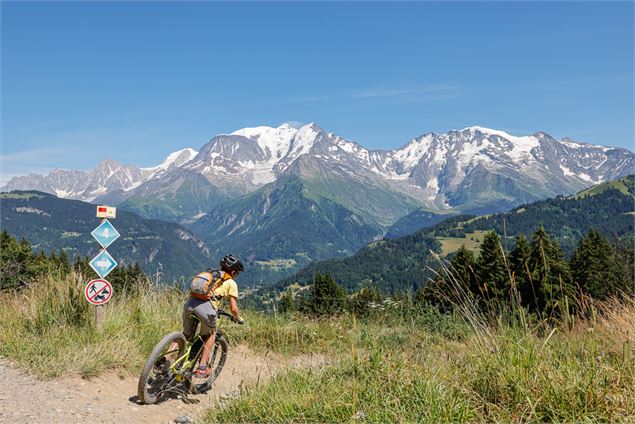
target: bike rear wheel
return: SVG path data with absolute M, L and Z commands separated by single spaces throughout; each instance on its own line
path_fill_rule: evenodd
M 184 336 L 181 332 L 172 332 L 161 339 L 154 348 L 146 362 L 142 370 L 138 384 L 138 397 L 141 402 L 147 404 L 153 404 L 159 400 L 161 396 L 171 390 L 176 388 L 177 384 L 174 374 L 170 371 L 170 367 L 174 360 L 178 358 L 184 354 L 186 344 L 186 340 Z M 169 350 L 175 341 L 177 344 L 178 348 L 173 350 Z

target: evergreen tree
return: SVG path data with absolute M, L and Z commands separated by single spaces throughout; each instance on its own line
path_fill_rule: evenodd
M 70 271 L 70 262 L 67 254 L 65 250 L 63 249 L 62 249 L 58 260 L 59 262 L 59 266 L 58 268 L 63 275 L 67 275 Z
M 32 283 L 35 279 L 36 269 L 34 265 L 34 260 L 29 242 L 24 239 L 19 242 L 5 231 L 0 232 L 0 290 L 19 288 Z
M 379 291 L 373 287 L 366 287 L 361 289 L 350 297 L 348 304 L 348 308 L 354 315 L 361 316 L 367 315 L 371 312 L 373 305 L 379 305 L 382 301 L 382 297 Z
M 516 243 L 509 256 L 509 263 L 516 288 L 520 296 L 521 304 L 524 306 L 531 304 L 534 300 L 535 295 L 529 270 L 529 262 L 531 253 L 531 249 L 526 237 L 522 234 L 516 237 Z
M 286 313 L 294 311 L 295 307 L 293 297 L 290 289 L 287 289 L 281 297 L 279 307 L 281 313 Z
M 607 238 L 594 229 L 590 229 L 588 235 L 580 241 L 571 259 L 570 264 L 573 280 L 581 289 L 584 293 L 594 298 L 602 300 L 627 289 L 625 269 L 617 260 L 613 250 Z
M 330 274 L 323 275 L 316 273 L 311 293 L 310 306 L 312 312 L 319 315 L 330 315 L 338 313 L 344 309 L 346 298 L 346 294 L 343 288 L 334 281 Z
M 624 268 L 624 292 L 629 294 L 635 298 L 635 247 L 632 240 L 625 242 L 624 246 L 617 246 L 615 250 L 616 252 L 616 262 Z
M 549 314 L 564 312 L 564 305 L 571 302 L 574 292 L 571 282 L 567 263 L 564 259 L 564 255 L 557 242 L 552 242 L 544 227 L 540 226 L 533 235 L 530 247 L 531 251 L 528 265 L 532 273 L 531 277 L 535 294 L 535 298 L 528 305 L 530 309 L 539 312 L 545 312 Z
M 442 312 L 451 312 L 453 308 L 452 302 L 450 298 L 452 292 L 450 284 L 453 284 L 449 276 L 441 274 L 438 274 L 434 280 L 430 281 L 423 287 L 416 291 L 414 299 L 414 303 L 420 308 L 424 308 L 430 305 L 434 305 Z
M 506 267 L 499 236 L 493 231 L 489 231 L 485 236 L 481 245 L 481 252 L 476 264 L 477 275 L 480 286 L 480 290 L 485 301 L 492 306 L 496 305 L 496 308 L 510 300 L 510 286 L 509 275 Z
M 463 244 L 450 261 L 450 271 L 457 282 L 463 286 L 466 291 L 470 292 L 475 296 L 480 297 L 481 293 L 479 289 L 475 273 L 476 265 L 476 260 L 473 252 L 469 250 Z

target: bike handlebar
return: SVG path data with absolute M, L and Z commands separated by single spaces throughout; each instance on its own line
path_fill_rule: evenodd
M 233 315 L 232 315 L 221 309 L 218 309 L 217 312 L 220 315 L 225 316 L 232 319 L 233 321 Z
M 244 324 L 244 320 L 243 319 L 237 320 L 233 317 L 233 315 L 221 309 L 218 309 L 217 311 L 218 315 L 220 315 L 228 317 L 233 322 L 239 324 Z

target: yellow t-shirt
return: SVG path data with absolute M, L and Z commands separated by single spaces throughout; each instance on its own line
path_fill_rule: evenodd
M 211 301 L 213 307 L 217 310 L 221 304 L 226 304 L 230 296 L 238 299 L 238 288 L 237 284 L 233 279 L 229 278 L 221 283 L 214 291 L 214 295 L 216 299 Z

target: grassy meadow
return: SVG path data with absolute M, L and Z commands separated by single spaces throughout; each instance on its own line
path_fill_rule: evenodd
M 201 419 L 206 422 L 631 422 L 635 421 L 635 304 L 627 301 L 601 304 L 586 319 L 571 317 L 565 322 L 485 318 L 474 311 L 445 315 L 431 308 L 417 308 L 411 304 L 384 302 L 364 318 L 347 315 L 316 319 L 298 314 L 268 314 L 246 310 L 247 327 L 232 326 L 227 329 L 232 344 L 245 344 L 256 352 L 281 354 L 316 353 L 327 356 L 329 365 L 318 369 L 286 371 L 254 387 L 243 389 L 239 397 L 224 400 Z M 136 375 L 154 344 L 166 333 L 180 328 L 180 310 L 186 294 L 177 290 L 145 285 L 118 295 L 106 305 L 103 334 L 94 332 L 93 309 L 83 298 L 84 279 L 73 273 L 64 278 L 44 278 L 37 287 L 0 294 L 0 355 L 47 379 L 73 374 L 88 377 L 110 372 Z
M 442 252 L 442 256 L 445 257 L 457 251 L 462 246 L 464 246 L 470 250 L 476 252 L 478 252 L 480 248 L 480 243 L 483 241 L 486 231 L 478 230 L 472 233 L 468 233 L 463 237 L 437 237 L 441 244 Z

